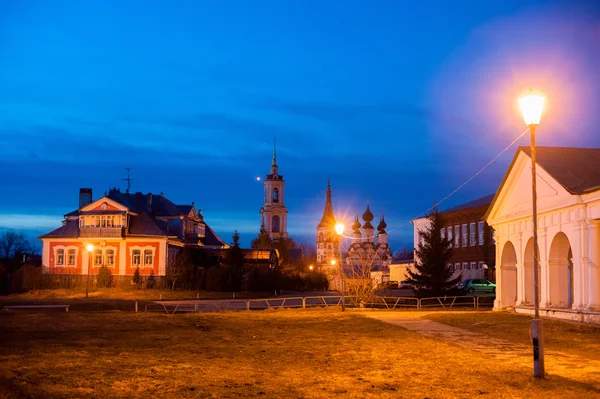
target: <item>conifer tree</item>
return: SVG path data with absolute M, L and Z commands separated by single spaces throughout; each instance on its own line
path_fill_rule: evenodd
M 269 234 L 265 228 L 264 225 L 262 225 L 258 234 L 256 238 L 252 240 L 251 246 L 255 249 L 262 248 L 272 248 L 273 246 L 273 240 L 271 239 Z
M 243 278 L 244 258 L 244 254 L 239 244 L 239 234 L 237 230 L 235 230 L 232 237 L 232 241 L 228 256 L 229 272 L 229 288 L 233 291 L 240 291 L 242 283 Z
M 408 275 L 410 282 L 414 285 L 416 295 L 421 297 L 426 296 L 440 296 L 448 294 L 462 279 L 462 274 L 455 278 L 452 278 L 453 272 L 450 265 L 451 253 L 450 242 L 446 237 L 442 238 L 441 233 L 444 223 L 442 215 L 435 208 L 427 217 L 429 223 L 427 228 L 419 233 L 422 235 L 422 241 L 415 250 L 415 271 L 408 270 Z
M 137 289 L 137 287 L 141 281 L 141 279 L 139 267 L 136 267 L 132 280 L 136 287 Z

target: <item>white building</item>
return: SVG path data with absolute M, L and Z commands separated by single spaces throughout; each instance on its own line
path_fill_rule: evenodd
M 287 217 L 288 211 L 284 202 L 284 190 L 285 182 L 282 175 L 278 174 L 278 167 L 276 163 L 276 148 L 274 143 L 272 164 L 270 168 L 271 173 L 267 175 L 264 181 L 264 204 L 260 210 L 261 220 L 261 224 L 269 234 L 271 239 L 288 239 L 287 226 Z
M 541 314 L 545 316 L 600 323 L 600 149 L 549 147 L 537 147 L 538 236 L 540 273 L 539 294 Z M 519 147 L 486 215 L 486 220 L 496 231 L 497 296 L 495 303 L 495 309 L 511 307 L 522 313 L 533 313 L 533 256 L 531 160 L 529 147 Z

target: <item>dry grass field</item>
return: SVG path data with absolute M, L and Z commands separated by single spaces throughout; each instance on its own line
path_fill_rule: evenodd
M 395 326 L 364 317 L 357 311 L 342 313 L 336 309 L 313 309 L 182 315 L 149 314 L 125 312 L 70 312 L 34 313 L 0 312 L 0 398 L 7 398 L 277 398 L 534 398 L 600 398 L 600 376 L 579 374 L 551 375 L 546 380 L 536 381 L 530 375 L 530 365 L 505 364 L 483 354 L 424 337 Z

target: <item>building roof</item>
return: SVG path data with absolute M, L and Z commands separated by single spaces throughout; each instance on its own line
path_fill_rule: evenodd
M 205 246 L 227 246 L 227 244 L 207 225 L 205 225 L 205 235 L 201 240 L 202 244 Z
M 326 202 L 322 218 L 317 228 L 324 228 L 335 227 L 336 221 L 333 210 L 331 199 L 331 193 L 330 182 L 328 181 L 327 191 L 326 198 Z
M 46 234 L 41 236 L 45 238 L 55 237 L 66 238 L 78 238 L 79 232 L 78 221 L 74 220 L 70 220 L 65 222 L 62 226 Z
M 482 206 L 486 206 L 491 204 L 495 194 L 490 194 L 485 196 L 468 202 L 442 211 L 440 213 L 444 214 L 453 212 L 463 210 L 480 207 Z
M 545 147 L 536 147 L 536 157 L 537 164 L 547 172 L 571 194 L 580 195 L 600 190 L 600 148 L 551 147 Z M 531 157 L 531 151 L 530 147 L 520 146 L 517 151 L 517 155 L 522 150 L 527 156 Z
M 600 149 L 596 148 L 556 147 L 536 146 L 536 163 L 549 174 L 562 186 L 570 193 L 574 195 L 586 194 L 600 190 Z M 519 146 L 509 167 L 483 219 L 487 219 L 503 188 L 521 151 L 531 158 L 531 149 L 527 146 Z

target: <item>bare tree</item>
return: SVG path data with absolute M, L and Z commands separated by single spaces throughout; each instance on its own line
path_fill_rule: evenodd
M 18 232 L 14 230 L 8 230 L 3 233 L 0 237 L 0 258 L 7 259 L 14 257 L 18 252 L 25 252 L 33 247 L 26 238 L 25 234 L 22 232 Z
M 174 291 L 177 281 L 180 279 L 191 270 L 193 266 L 187 253 L 185 250 L 181 250 L 177 256 L 173 260 L 168 263 L 166 272 L 168 281 L 171 281 L 171 287 Z
M 391 255 L 388 245 L 377 246 L 371 242 L 354 243 L 349 249 L 346 260 L 343 266 L 344 271 L 343 276 L 347 289 L 348 295 L 355 297 L 358 303 L 371 301 L 376 291 L 376 286 L 373 280 L 373 272 L 382 271 L 384 265 L 391 261 Z

